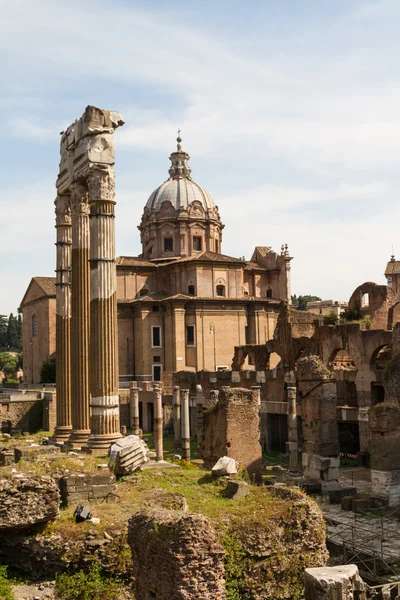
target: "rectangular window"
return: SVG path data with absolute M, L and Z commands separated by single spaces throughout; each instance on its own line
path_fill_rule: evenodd
M 154 364 L 152 367 L 153 377 L 153 381 L 160 381 L 161 379 L 161 371 L 162 367 L 159 363 L 159 365 Z
M 32 335 L 34 338 L 37 334 L 37 319 L 35 313 L 32 317 Z
M 201 251 L 202 249 L 202 240 L 201 236 L 193 236 L 193 249 L 196 251 Z
M 173 238 L 171 237 L 165 237 L 164 240 L 164 251 L 167 252 L 172 252 L 173 250 Z
M 153 305 L 152 307 L 152 311 L 155 312 L 159 312 L 159 305 Z
M 195 286 L 193 285 L 189 285 L 188 288 L 188 295 L 195 295 Z
M 195 344 L 195 326 L 193 325 L 188 325 L 186 328 L 186 342 L 188 346 L 194 346 Z
M 152 347 L 154 348 L 161 347 L 161 328 L 158 326 L 152 326 Z

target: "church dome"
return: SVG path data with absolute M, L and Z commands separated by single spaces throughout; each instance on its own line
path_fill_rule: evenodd
M 149 198 L 146 205 L 150 212 L 155 212 L 159 211 L 164 201 L 169 201 L 176 210 L 187 210 L 190 204 L 195 201 L 200 202 L 206 211 L 211 208 L 215 207 L 215 204 L 207 190 L 191 179 L 185 178 L 180 179 L 169 179 L 155 190 Z
M 190 158 L 189 154 L 183 151 L 181 144 L 182 140 L 179 136 L 177 139 L 178 144 L 177 151 L 170 154 L 170 159 L 172 164 L 169 170 L 170 177 L 151 194 L 146 204 L 147 209 L 152 213 L 159 211 L 164 202 L 169 201 L 176 210 L 187 210 L 190 205 L 195 201 L 200 202 L 206 212 L 210 209 L 215 208 L 215 204 L 210 194 L 201 186 L 193 180 L 190 175 L 191 171 L 188 164 Z

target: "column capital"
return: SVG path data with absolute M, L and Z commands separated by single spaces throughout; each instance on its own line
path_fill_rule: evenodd
M 56 222 L 56 227 L 67 226 L 71 225 L 71 214 L 70 195 L 57 195 L 57 196 L 54 202 L 55 206 Z
M 89 211 L 88 194 L 86 187 L 80 183 L 74 183 L 71 187 L 71 193 L 70 202 L 71 210 L 72 214 L 78 214 L 89 215 Z
M 114 199 L 115 193 L 115 175 L 113 169 L 107 167 L 103 168 L 98 167 L 92 169 L 89 174 L 87 179 L 89 194 L 89 202 L 90 204 L 102 201 L 115 203 Z

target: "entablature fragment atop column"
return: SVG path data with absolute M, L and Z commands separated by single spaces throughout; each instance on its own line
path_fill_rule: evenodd
M 70 186 L 75 182 L 87 179 L 92 169 L 98 166 L 111 167 L 115 164 L 115 148 L 113 138 L 114 131 L 125 123 L 119 112 L 104 110 L 88 105 L 84 114 L 68 127 L 62 134 L 60 146 L 61 159 L 56 186 L 59 194 L 65 194 L 70 190 Z

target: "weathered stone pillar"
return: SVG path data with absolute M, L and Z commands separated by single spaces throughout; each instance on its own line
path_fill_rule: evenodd
M 218 404 L 219 396 L 219 390 L 210 390 L 210 399 L 209 403 L 210 407 L 213 407 L 217 405 Z
M 163 421 L 162 398 L 162 389 L 158 385 L 154 385 L 153 388 L 154 410 L 154 439 L 156 456 L 156 460 L 159 461 L 163 460 Z
M 254 392 L 256 395 L 257 399 L 258 407 L 261 408 L 261 386 L 251 386 L 251 388 Z
M 298 469 L 298 442 L 297 419 L 297 409 L 296 405 L 297 393 L 297 388 L 293 386 L 287 386 L 287 395 L 288 413 L 287 417 L 288 427 L 288 439 L 289 461 L 290 469 L 294 470 Z
M 136 382 L 130 382 L 130 411 L 132 432 L 135 436 L 140 434 L 139 419 L 139 391 L 142 391 L 137 387 Z
M 202 387 L 201 385 L 196 385 L 196 394 L 197 416 L 197 441 L 199 446 L 201 445 L 203 438 L 203 427 L 204 425 L 203 420 L 204 412 L 204 399 Z
M 71 447 L 82 447 L 87 441 L 90 433 L 89 424 L 89 318 L 90 306 L 90 279 L 89 256 L 89 207 L 87 191 L 81 184 L 73 184 L 71 188 L 72 242 L 72 279 L 71 302 L 72 306 L 71 319 L 71 384 L 72 394 L 71 398 L 72 430 L 68 443 Z
M 189 402 L 189 391 L 190 390 L 186 389 L 181 391 L 181 438 L 182 458 L 185 460 L 190 461 L 190 425 Z
M 114 173 L 112 167 L 97 167 L 90 172 L 88 179 L 90 214 L 90 262 L 91 284 L 90 306 L 91 316 L 90 371 L 91 395 L 91 433 L 88 443 L 88 449 L 99 453 L 106 451 L 113 442 L 121 437 L 120 430 L 118 383 L 118 355 L 117 320 L 115 242 L 114 199 Z
M 71 283 L 71 255 L 72 235 L 71 212 L 69 195 L 58 195 L 55 201 L 57 239 L 56 244 L 56 367 L 56 426 L 52 440 L 58 442 L 63 442 L 67 441 L 72 430 L 71 403 Z
M 197 440 L 197 396 L 190 396 L 189 399 L 189 405 L 190 427 L 190 431 L 191 439 L 195 440 L 196 438 Z
M 173 395 L 173 417 L 174 439 L 174 445 L 176 448 L 180 446 L 181 440 L 181 407 L 180 394 L 180 390 L 179 386 L 174 386 Z

